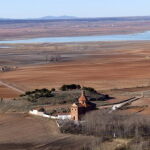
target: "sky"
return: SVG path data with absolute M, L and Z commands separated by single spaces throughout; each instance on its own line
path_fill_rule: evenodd
M 36 18 L 46 16 L 62 16 L 64 15 L 82 17 L 110 17 L 131 16 L 149 16 L 150 14 L 150 0 L 0 0 L 0 18 L 17 18 L 15 19 L 24 18 Z

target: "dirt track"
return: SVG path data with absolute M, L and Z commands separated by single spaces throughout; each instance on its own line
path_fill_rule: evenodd
M 26 92 L 12 85 L 9 85 L 8 83 L 1 81 L 0 80 L 0 85 L 6 86 L 6 87 L 11 89 L 17 92 L 22 94 L 22 93 Z

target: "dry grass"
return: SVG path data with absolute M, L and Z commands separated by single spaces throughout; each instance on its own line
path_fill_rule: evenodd
M 63 149 L 70 150 L 70 146 L 74 150 L 78 150 L 84 146 L 84 144 L 89 144 L 92 140 L 96 139 L 94 138 L 85 136 L 65 135 L 61 134 L 58 129 L 55 122 L 56 121 L 44 119 L 38 117 L 34 117 L 24 114 L 16 114 L 12 113 L 14 114 L 1 114 L 0 117 L 0 134 L 1 132 L 0 141 L 0 147 L 4 149 L 2 150 L 14 149 L 12 150 L 20 149 L 18 150 L 31 149 L 36 150 L 51 149 L 56 150 Z

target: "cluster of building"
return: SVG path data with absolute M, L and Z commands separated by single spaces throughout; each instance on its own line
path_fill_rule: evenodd
M 0 72 L 6 72 L 16 70 L 18 68 L 15 66 L 11 67 L 7 66 L 0 66 Z

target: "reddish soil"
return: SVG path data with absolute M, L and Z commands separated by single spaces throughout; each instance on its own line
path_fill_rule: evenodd
M 20 86 L 24 86 L 29 89 L 32 89 L 46 87 L 48 88 L 57 87 L 61 86 L 62 84 L 77 83 L 87 86 L 91 86 L 96 88 L 99 89 L 107 89 L 132 87 L 141 86 L 147 85 L 149 80 L 150 74 L 150 65 L 149 61 L 144 59 L 138 61 L 136 60 L 132 62 L 116 62 L 118 58 L 115 58 L 114 62 L 108 63 L 102 63 L 97 59 L 82 62 L 70 63 L 65 63 L 54 65 L 48 65 L 28 67 L 23 68 L 16 71 L 1 74 L 1 79 L 5 81 L 6 80 L 7 82 L 14 83 Z
M 148 98 L 141 98 L 141 99 L 132 103 L 132 105 L 137 106 L 147 106 L 145 105 L 150 106 L 150 99 Z
M 6 87 L 2 85 L 0 85 L 0 97 L 5 98 L 10 98 L 19 96 L 20 94 L 15 91 L 11 90 L 11 89 Z
M 33 65 L 21 67 L 15 71 L 0 73 L 0 78 L 1 80 L 11 84 L 17 85 L 17 87 L 22 87 L 27 90 L 31 90 L 37 88 L 57 88 L 64 84 L 76 83 L 81 85 L 94 87 L 98 90 L 119 89 L 140 87 L 149 87 L 150 79 L 150 46 L 149 42 L 97 42 L 89 44 L 91 43 L 73 44 L 61 44 L 57 50 L 62 53 L 67 51 L 70 54 L 74 52 L 76 53 L 78 48 L 85 47 L 87 46 L 88 51 L 84 50 L 85 51 L 80 50 L 84 56 L 77 59 L 71 61 L 54 63 L 53 64 Z M 25 50 L 26 45 L 24 45 L 24 49 L 23 53 L 30 53 L 29 49 Z M 35 46 L 37 50 L 37 44 L 30 46 L 30 51 Z M 44 45 L 46 51 L 49 51 L 45 46 L 49 47 L 49 45 Z M 38 52 L 42 54 L 42 50 L 38 50 Z M 121 97 L 118 97 L 119 100 L 125 98 Z M 144 91 L 149 89 L 143 88 Z M 50 52 L 53 50 L 50 48 Z M 130 89 L 129 92 L 133 92 Z M 3 96 L 7 98 L 7 95 Z M 143 89 L 138 90 L 139 92 Z M 67 48 L 67 50 L 64 49 Z M 128 91 L 128 89 L 125 90 Z

